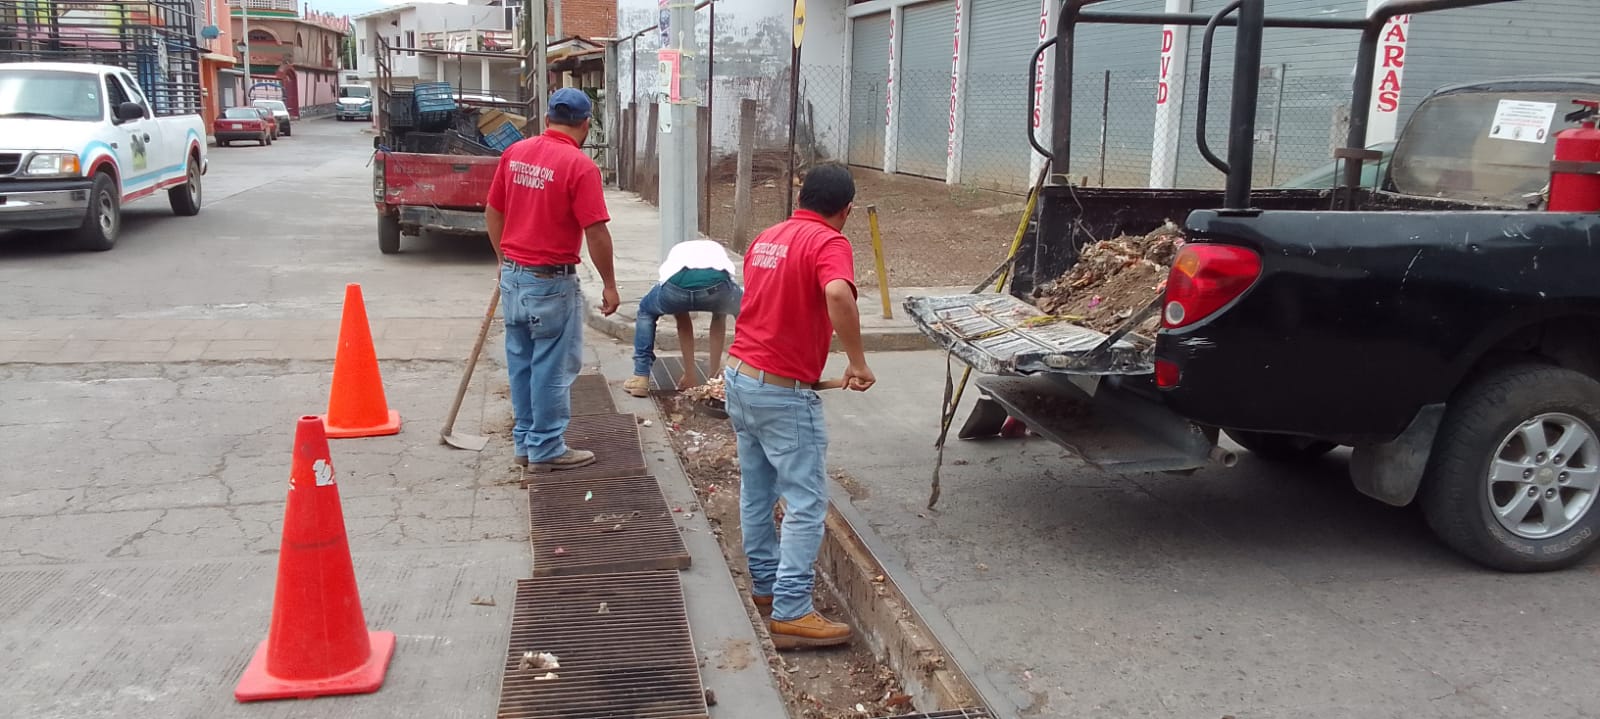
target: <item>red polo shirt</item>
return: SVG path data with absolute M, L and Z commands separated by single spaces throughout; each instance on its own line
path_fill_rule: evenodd
M 808 383 L 818 382 L 823 371 L 834 330 L 828 312 L 824 289 L 833 280 L 842 279 L 849 282 L 854 293 L 853 254 L 848 239 L 814 212 L 798 209 L 790 219 L 763 232 L 753 242 L 744 259 L 744 293 L 730 354 L 751 366 L 776 375 Z
M 506 216 L 501 246 L 506 257 L 522 265 L 578 264 L 584 228 L 610 220 L 603 196 L 603 187 L 599 168 L 568 135 L 552 129 L 540 136 L 515 143 L 502 155 L 490 189 L 488 205 Z

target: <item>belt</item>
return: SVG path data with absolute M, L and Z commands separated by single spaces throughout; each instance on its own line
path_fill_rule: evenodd
M 734 369 L 739 373 L 767 384 L 791 389 L 799 387 L 808 389 L 812 388 L 812 384 L 798 381 L 794 379 L 773 374 L 753 367 L 740 360 L 735 363 Z
M 537 275 L 566 275 L 575 274 L 577 265 L 573 264 L 545 265 L 524 265 L 511 260 L 505 260 L 504 264 L 512 268 L 527 271 Z

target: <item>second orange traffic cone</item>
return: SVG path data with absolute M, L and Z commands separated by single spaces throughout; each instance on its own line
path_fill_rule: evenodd
M 400 429 L 401 421 L 398 412 L 388 408 L 370 328 L 359 284 L 352 283 L 347 285 L 327 414 L 323 418 L 328 438 L 353 438 L 397 434 Z

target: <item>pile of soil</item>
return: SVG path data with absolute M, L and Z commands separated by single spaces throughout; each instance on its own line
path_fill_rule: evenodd
M 762 649 L 776 681 L 790 707 L 792 719 L 862 719 L 915 712 L 914 705 L 895 672 L 877 657 L 859 638 L 853 644 L 835 648 L 777 653 L 764 641 Z M 705 512 L 741 591 L 749 591 L 739 527 L 739 492 L 740 476 L 735 435 L 728 421 L 708 418 L 694 411 L 694 400 L 683 395 L 660 397 L 660 407 L 670 429 L 668 434 L 699 499 L 698 506 L 675 508 L 684 513 Z M 835 619 L 842 616 L 840 602 L 820 576 L 815 586 L 814 604 L 818 610 Z M 781 522 L 781 507 L 774 516 Z
M 1183 244 L 1181 229 L 1168 221 L 1163 226 L 1144 236 L 1126 235 L 1085 245 L 1077 262 L 1068 272 L 1055 280 L 1040 285 L 1034 292 L 1035 304 L 1044 312 L 1105 333 L 1112 333 L 1164 291 L 1166 279 L 1178 250 Z M 1159 328 L 1159 315 L 1152 315 L 1135 328 L 1134 332 L 1149 335 Z

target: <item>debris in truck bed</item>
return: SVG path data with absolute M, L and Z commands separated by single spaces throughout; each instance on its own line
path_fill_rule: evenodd
M 1081 251 L 1077 263 L 1063 276 L 1039 286 L 1034 293 L 1036 306 L 1049 315 L 1072 316 L 1077 324 L 1106 333 L 1113 332 L 1164 290 L 1167 274 L 1183 241 L 1180 228 L 1170 221 L 1145 236 L 1126 235 L 1086 245 Z M 1141 334 L 1150 335 L 1158 328 L 1159 316 L 1152 316 L 1134 330 Z

